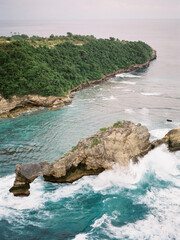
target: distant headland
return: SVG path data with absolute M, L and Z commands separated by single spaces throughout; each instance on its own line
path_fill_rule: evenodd
M 150 61 L 156 58 L 156 51 L 145 43 L 140 41 L 136 42 L 125 41 L 121 41 L 112 37 L 108 39 L 97 39 L 93 36 L 88 36 L 74 35 L 70 32 L 65 36 L 54 36 L 52 33 L 49 38 L 45 38 L 37 36 L 28 37 L 27 35 L 23 34 L 10 37 L 0 37 L 0 76 L 1 80 L 0 91 L 0 117 L 17 117 L 21 112 L 44 107 L 55 110 L 63 106 L 71 103 L 71 93 L 100 82 L 105 81 L 119 73 L 128 72 L 138 69 L 147 67 Z

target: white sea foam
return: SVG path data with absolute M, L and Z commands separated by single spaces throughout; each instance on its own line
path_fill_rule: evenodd
M 149 96 L 158 96 L 162 94 L 160 93 L 154 92 L 150 93 L 146 92 L 141 92 L 142 95 Z
M 150 172 L 156 176 L 159 179 L 172 182 L 172 187 L 161 188 L 151 187 L 145 196 L 140 195 L 139 198 L 133 198 L 134 204 L 145 204 L 151 210 L 145 219 L 136 221 L 135 223 L 129 223 L 120 227 L 114 226 L 112 220 L 114 221 L 121 213 L 115 212 L 110 216 L 104 214 L 91 225 L 93 228 L 91 232 L 89 232 L 89 239 L 91 239 L 91 235 L 99 229 L 110 238 L 115 239 L 124 239 L 124 238 L 137 240 L 142 239 L 151 239 L 155 240 L 164 239 L 179 239 L 180 233 L 180 195 L 179 186 L 180 188 L 180 171 L 177 167 L 179 163 L 179 158 L 174 153 L 170 153 L 165 145 L 153 150 L 142 159 L 139 164 L 130 166 L 129 173 L 126 175 L 129 176 L 128 182 L 131 184 L 145 180 L 145 173 Z M 104 182 L 105 187 L 113 186 L 114 184 L 119 185 L 118 181 L 124 181 L 120 179 L 116 173 L 117 169 L 112 171 L 118 182 L 112 181 L 112 175 L 104 175 L 104 173 L 100 174 L 97 179 L 101 177 L 101 181 Z M 104 187 L 102 183 L 100 187 Z M 127 180 L 125 186 L 127 187 Z M 111 179 L 107 180 L 110 176 Z M 119 172 L 122 178 L 121 172 Z
M 131 168 L 123 167 L 118 166 L 120 165 L 115 164 L 113 168 L 113 170 L 108 170 L 103 172 L 96 177 L 97 178 L 92 179 L 90 183 L 92 187 L 95 192 L 102 191 L 102 193 L 106 194 L 106 189 L 110 189 L 111 187 L 116 186 L 124 188 L 124 187 L 129 188 L 134 188 L 133 184 L 137 183 L 138 180 L 137 179 L 136 172 L 130 167 Z
M 105 231 L 111 238 L 122 239 L 126 236 L 128 238 L 137 240 L 140 239 L 151 239 L 155 240 L 164 239 L 179 239 L 180 233 L 180 216 L 179 218 L 180 210 L 180 204 L 179 200 L 180 196 L 180 192 L 178 188 L 164 189 L 151 188 L 151 191 L 147 192 L 146 196 L 143 196 L 141 201 L 138 203 L 142 204 L 146 204 L 151 210 L 150 214 L 143 220 L 139 220 L 134 223 L 129 223 L 121 227 L 117 227 L 113 225 L 111 221 L 113 217 L 105 218 L 106 227 Z
M 109 216 L 106 214 L 102 214 L 104 215 L 100 218 L 96 220 L 95 221 L 91 226 L 94 228 L 98 228 L 97 227 L 99 228 L 103 223 L 109 219 Z
M 165 189 L 151 188 L 149 192 L 144 196 L 133 200 L 137 204 L 145 204 L 153 210 L 144 220 L 139 220 L 134 223 L 129 223 L 121 227 L 114 226 L 112 223 L 113 218 L 115 220 L 119 213 L 115 212 L 109 216 L 104 213 L 101 218 L 95 220 L 92 225 L 92 229 L 89 233 L 76 235 L 75 240 L 91 239 L 91 234 L 93 234 L 93 229 L 102 228 L 105 234 L 111 238 L 122 239 L 126 236 L 132 239 L 173 239 L 173 237 L 178 240 L 180 223 L 179 215 L 180 211 L 180 202 L 179 204 L 180 194 L 179 188 L 180 186 L 180 178 L 179 180 L 180 171 L 177 167 L 180 156 L 169 152 L 166 146 L 163 145 L 151 151 L 135 165 L 131 162 L 130 167 L 120 167 L 116 165 L 114 166 L 113 170 L 108 170 L 103 172 L 97 176 L 86 176 L 72 184 L 58 185 L 56 186 L 54 191 L 44 193 L 44 184 L 42 180 L 38 178 L 31 185 L 31 195 L 27 198 L 16 198 L 7 190 L 12 186 L 14 179 L 14 174 L 6 177 L 1 178 L 0 185 L 1 192 L 0 199 L 0 219 L 7 219 L 9 222 L 18 221 L 24 224 L 29 224 L 22 210 L 27 210 L 38 209 L 39 211 L 43 211 L 45 202 L 50 201 L 58 201 L 62 198 L 73 197 L 78 193 L 87 193 L 90 191 L 98 192 L 104 195 L 109 194 L 113 195 L 116 191 L 120 192 L 122 188 L 136 189 L 139 185 L 136 183 L 146 181 L 146 173 L 150 173 L 154 174 L 156 178 L 166 181 L 172 182 L 173 187 Z M 66 205 L 67 209 L 71 210 L 72 206 Z
M 152 136 L 158 139 L 159 139 L 165 136 L 168 132 L 169 131 L 171 130 L 168 128 L 165 129 L 159 129 L 151 130 L 150 133 Z
M 0 207 L 4 208 L 8 208 L 17 210 L 32 209 L 38 209 L 44 201 L 43 199 L 42 182 L 40 179 L 36 179 L 31 185 L 31 194 L 28 198 L 18 197 L 14 197 L 13 194 L 8 191 L 13 184 L 15 177 L 14 173 L 13 175 L 11 175 L 1 178 L 0 183 L 1 194 L 0 197 Z M 1 218 L 1 213 L 3 212 L 0 212 L 0 216 Z M 36 201 L 33 200 L 36 199 Z
M 124 84 L 135 85 L 136 83 L 137 82 L 126 81 L 122 81 L 120 82 Z
M 107 101 L 112 100 L 116 100 L 116 98 L 112 95 L 109 97 L 104 97 L 101 99 Z
M 124 89 L 121 91 L 126 92 L 134 92 L 130 89 Z
M 14 197 L 12 193 L 9 192 L 10 187 L 12 187 L 15 176 L 15 174 L 4 177 L 3 176 L 0 180 L 0 187 L 1 191 L 0 200 L 0 221 L 1 219 L 5 219 L 10 223 L 20 223 L 26 225 L 30 224 L 34 226 L 34 223 L 26 220 L 25 218 L 24 211 L 25 210 L 28 212 L 30 210 L 40 210 L 44 205 L 44 204 L 47 200 L 44 194 L 43 187 L 43 183 L 41 179 L 36 179 L 31 185 L 31 193 L 29 197 Z M 39 222 L 39 225 L 41 225 L 41 222 Z
M 125 112 L 130 114 L 134 114 L 135 112 L 133 109 L 129 108 L 124 110 Z
M 122 74 L 117 74 L 116 77 L 121 78 L 141 78 L 141 76 L 136 75 L 129 73 L 120 73 Z
M 139 240 L 140 239 L 149 239 L 153 240 L 166 239 L 179 239 L 179 233 L 180 235 L 179 229 L 180 225 L 179 216 L 175 215 L 172 210 L 172 214 L 167 210 L 164 216 L 160 216 L 155 212 L 150 215 L 144 220 L 140 220 L 135 223 L 130 223 L 122 227 L 117 227 L 113 225 L 112 225 L 110 221 L 106 223 L 107 229 L 105 229 L 106 232 L 109 237 L 117 239 L 124 239 L 125 237 L 129 239 Z M 178 210 L 178 208 L 175 209 Z
M 89 238 L 88 239 L 88 234 L 84 234 L 82 233 L 77 235 L 76 235 L 74 239 L 72 240 L 88 240 Z
M 109 189 L 114 186 L 117 186 L 121 188 L 136 188 L 138 182 L 142 180 L 147 172 L 151 172 L 155 173 L 156 177 L 163 180 L 168 181 L 180 181 L 176 177 L 180 172 L 177 167 L 178 162 L 178 158 L 174 153 L 170 153 L 165 145 L 163 145 L 149 152 L 138 164 L 134 164 L 131 162 L 129 167 L 120 167 L 119 165 L 115 164 L 112 170 L 108 170 L 103 172 L 97 176 L 92 178 L 89 177 L 79 180 L 83 185 L 89 184 L 95 192 L 101 191 L 104 194 L 106 194 L 106 189 L 109 195 Z
M 90 190 L 89 187 L 95 192 L 100 192 L 103 194 L 110 193 L 110 189 L 114 186 L 119 186 L 118 192 L 122 188 L 131 188 L 129 189 L 137 188 L 137 183 L 142 180 L 147 172 L 154 172 L 157 178 L 162 179 L 166 181 L 170 181 L 175 182 L 175 178 L 178 183 L 178 179 L 176 177 L 180 172 L 177 167 L 178 161 L 178 157 L 174 153 L 170 153 L 165 145 L 163 145 L 149 152 L 144 158 L 140 160 L 139 164 L 134 164 L 131 162 L 129 167 L 121 167 L 115 164 L 112 170 L 108 170 L 103 172 L 97 176 L 86 176 L 80 179 L 72 184 L 61 185 L 52 193 L 47 194 L 49 200 L 53 201 L 57 201 L 61 198 L 68 197 L 72 197 L 76 194 L 81 192 L 82 193 L 88 192 Z M 115 189 L 112 189 L 112 194 L 114 194 Z
M 123 87 L 117 86 L 111 88 L 115 89 L 123 89 Z

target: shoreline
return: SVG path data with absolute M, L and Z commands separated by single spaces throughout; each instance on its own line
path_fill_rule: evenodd
M 101 79 L 89 81 L 83 83 L 79 85 L 73 89 L 69 91 L 68 95 L 69 97 L 71 93 L 76 92 L 85 88 L 91 86 L 98 84 L 102 82 L 104 82 L 114 77 L 118 74 L 132 72 L 132 71 L 148 67 L 151 61 L 155 60 L 157 57 L 156 51 L 154 50 L 153 50 L 151 58 L 146 62 L 142 64 L 136 64 L 132 65 L 127 69 L 120 69 L 109 74 L 104 75 Z
M 69 105 L 72 101 L 72 93 L 76 92 L 83 89 L 106 81 L 116 76 L 117 74 L 126 73 L 136 70 L 148 67 L 151 61 L 156 59 L 157 55 L 155 50 L 153 50 L 151 58 L 146 62 L 142 64 L 136 64 L 132 65 L 127 69 L 120 69 L 109 74 L 104 75 L 101 79 L 89 81 L 87 81 L 81 84 L 69 91 L 66 97 L 58 97 L 52 96 L 44 97 L 37 95 L 26 95 L 22 97 L 19 97 L 13 96 L 12 99 L 4 99 L 0 94 L 0 119 L 3 118 L 14 118 L 19 116 L 20 114 L 25 113 L 29 111 L 39 110 L 40 109 L 47 108 L 50 110 L 58 110 L 63 106 Z

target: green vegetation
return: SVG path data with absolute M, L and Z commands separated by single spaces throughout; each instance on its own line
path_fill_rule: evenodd
M 91 145 L 91 148 L 94 148 L 92 147 L 99 145 L 97 144 L 101 143 L 101 141 L 99 141 L 96 137 Z
M 84 145 L 84 149 L 87 149 L 89 147 L 86 145 Z
M 138 123 L 137 126 L 142 126 L 142 124 L 140 123 Z
M 73 146 L 72 149 L 72 151 L 75 151 L 77 148 L 77 146 Z
M 117 122 L 113 124 L 113 127 L 118 127 L 122 126 L 122 122 L 121 121 L 117 121 Z
M 68 152 L 62 157 L 67 156 L 71 155 L 70 154 L 70 152 Z
M 55 96 L 65 96 L 71 89 L 84 82 L 99 79 L 105 75 L 122 68 L 125 69 L 129 68 L 133 64 L 140 64 L 146 62 L 150 57 L 152 53 L 152 48 L 143 42 L 130 42 L 115 40 L 114 38 L 106 39 L 97 39 L 93 36 L 86 36 L 74 35 L 71 33 L 67 33 L 67 36 L 54 36 L 53 34 L 48 38 L 43 38 L 35 36 L 29 38 L 26 34 L 16 35 L 8 38 L 2 37 L 0 39 L 0 93 L 6 98 L 10 98 L 14 95 L 23 96 L 27 94 L 36 94 L 44 96 L 54 95 Z
M 103 127 L 105 128 L 100 128 L 100 131 L 105 131 L 109 128 L 107 127 Z

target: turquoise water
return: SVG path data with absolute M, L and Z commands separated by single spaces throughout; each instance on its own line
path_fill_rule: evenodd
M 118 120 L 128 119 L 136 123 L 141 123 L 147 126 L 151 134 L 151 140 L 162 137 L 171 129 L 179 126 L 180 122 L 180 71 L 179 67 L 180 61 L 179 39 L 180 35 L 180 21 L 152 21 L 131 23 L 123 21 L 114 23 L 114 28 L 109 24 L 100 22 L 107 29 L 106 33 L 101 33 L 98 24 L 92 23 L 94 35 L 99 34 L 103 37 L 114 36 L 123 39 L 139 40 L 139 38 L 147 42 L 157 50 L 158 54 L 157 60 L 152 62 L 149 68 L 128 74 L 123 74 L 100 85 L 77 92 L 71 105 L 65 107 L 58 111 L 36 111 L 22 115 L 14 119 L 0 120 L 0 239 L 58 239 L 74 239 L 78 240 L 89 239 L 154 239 L 179 239 L 180 233 L 180 152 L 170 153 L 165 146 L 155 149 L 143 158 L 137 166 L 131 163 L 128 169 L 115 166 L 113 170 L 106 171 L 97 176 L 86 176 L 71 184 L 55 184 L 44 182 L 41 177 L 35 180 L 31 185 L 31 195 L 27 198 L 15 198 L 8 190 L 12 185 L 15 177 L 14 170 L 17 163 L 47 161 L 52 162 L 66 152 L 82 138 L 89 136 L 94 133 L 102 127 L 111 125 Z M 77 25 L 79 32 L 81 34 L 81 25 Z M 118 31 L 125 24 L 125 30 Z M 167 122 L 166 119 L 172 119 L 172 122 Z

